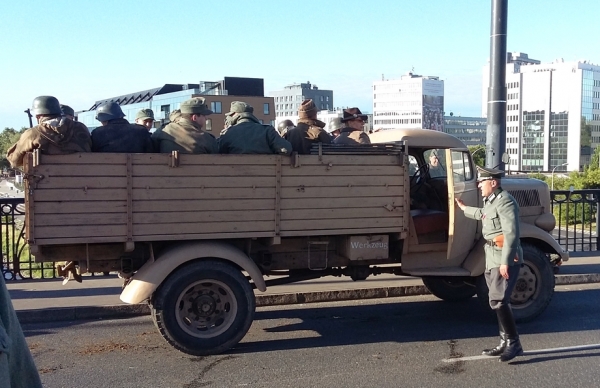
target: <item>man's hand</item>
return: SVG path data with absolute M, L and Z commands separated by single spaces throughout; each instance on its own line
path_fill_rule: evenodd
M 460 209 L 464 211 L 466 207 L 466 206 L 462 200 L 460 199 L 455 199 L 455 201 L 457 205 Z
M 508 269 L 508 265 L 500 265 L 499 270 L 500 273 L 503 278 L 507 280 L 509 279 Z

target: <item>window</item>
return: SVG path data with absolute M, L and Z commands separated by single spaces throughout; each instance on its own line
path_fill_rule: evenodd
M 265 115 L 269 115 L 270 114 L 270 110 L 269 103 L 264 103 L 263 108 L 263 112 Z
M 218 114 L 222 113 L 222 103 L 219 101 L 213 101 L 215 102 L 211 102 L 211 109 L 214 113 L 218 113 Z
M 207 118 L 205 124 L 205 128 L 203 128 L 207 131 L 212 131 L 212 119 Z

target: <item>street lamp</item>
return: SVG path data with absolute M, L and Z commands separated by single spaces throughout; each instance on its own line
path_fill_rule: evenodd
M 552 169 L 551 176 L 551 190 L 554 190 L 554 185 L 553 187 L 554 179 L 554 173 L 556 169 L 556 168 L 568 165 L 568 163 L 563 163 L 563 164 L 556 166 Z

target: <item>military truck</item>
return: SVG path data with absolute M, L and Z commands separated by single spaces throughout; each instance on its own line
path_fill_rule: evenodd
M 311 155 L 217 155 L 84 153 L 68 155 L 28 154 L 25 161 L 26 195 L 26 239 L 37 262 L 71 261 L 70 268 L 78 273 L 116 271 L 126 280 L 121 299 L 132 304 L 149 301 L 154 322 L 164 338 L 177 349 L 192 355 L 218 354 L 236 345 L 249 330 L 255 311 L 255 289 L 265 291 L 268 286 L 328 276 L 348 276 L 357 282 L 379 273 L 420 276 L 428 289 L 440 299 L 455 301 L 478 295 L 487 304 L 481 224 L 464 216 L 454 204 L 457 197 L 469 205 L 480 206 L 483 201 L 476 187 L 476 172 L 468 148 L 454 136 L 430 130 L 389 130 L 371 135 L 373 145 L 352 147 L 318 146 Z M 507 177 L 501 184 L 519 201 L 524 262 L 512 299 L 516 318 L 530 321 L 544 311 L 554 292 L 553 264 L 568 259 L 568 255 L 550 235 L 555 226 L 548 186 L 539 180 Z M 429 159 L 437 159 L 434 168 L 428 165 Z

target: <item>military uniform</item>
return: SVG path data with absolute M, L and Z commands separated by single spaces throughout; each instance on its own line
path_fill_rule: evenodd
M 231 126 L 222 131 L 218 140 L 219 148 L 219 152 L 225 154 L 283 154 L 287 155 L 291 153 L 292 147 L 289 142 L 281 137 L 274 127 L 261 124 L 257 118 L 251 112 L 251 108 L 248 104 L 234 100 L 231 105 L 231 110 L 227 115 L 227 121 Z
M 11 146 L 7 152 L 7 158 L 13 168 L 22 166 L 25 154 L 38 148 L 42 154 L 54 155 L 75 153 L 80 152 L 90 152 L 92 143 L 89 131 L 84 124 L 60 117 L 48 117 L 42 119 L 39 125 L 25 131 L 21 136 L 18 142 Z
M 97 128 L 92 131 L 92 152 L 99 152 L 130 153 L 149 153 L 154 152 L 152 141 L 150 134 L 144 126 L 129 123 L 126 119 L 122 118 L 109 120 L 108 124 Z
M 507 361 L 523 353 L 519 339 L 510 304 L 510 299 L 519 275 L 520 268 L 523 263 L 523 252 L 520 242 L 519 217 L 519 207 L 515 199 L 507 192 L 501 188 L 499 182 L 504 172 L 497 170 L 478 167 L 479 175 L 478 180 L 481 191 L 486 180 L 498 182 L 495 188 L 487 188 L 492 192 L 484 198 L 484 204 L 483 208 L 465 206 L 464 212 L 467 217 L 482 221 L 482 231 L 483 237 L 486 241 L 485 250 L 486 268 L 485 277 L 489 290 L 489 302 L 492 309 L 496 311 L 500 329 L 501 342 L 498 347 L 484 350 L 483 354 L 490 355 L 500 355 L 500 361 Z M 507 266 L 508 279 L 503 277 L 500 268 L 503 264 Z
M 317 108 L 312 99 L 307 99 L 302 102 L 299 108 L 299 117 L 298 124 L 295 128 L 289 129 L 283 137 L 291 143 L 292 149 L 300 154 L 310 154 L 310 150 L 313 143 L 319 143 L 331 144 L 331 138 L 328 133 L 324 130 L 325 124 L 324 122 L 317 120 Z
M 0 277 L 0 388 L 37 388 L 42 386 L 36 366 L 30 352 L 15 312 L 3 277 Z
M 218 153 L 218 148 L 217 141 L 213 135 L 202 130 L 198 124 L 184 117 L 180 117 L 176 120 L 168 124 L 163 128 L 155 131 L 152 137 L 157 152 L 165 153 L 169 153 L 173 151 L 178 151 L 182 153 L 207 154 Z
M 345 124 L 346 126 L 340 130 L 340 134 L 333 140 L 334 144 L 352 145 L 363 144 L 371 144 L 369 136 L 362 130 L 362 126 L 360 129 L 351 127 L 348 123 L 348 121 L 355 121 L 362 120 L 363 125 L 368 118 L 364 113 L 363 115 L 359 108 L 354 107 L 354 108 L 345 109 L 342 114 L 341 122 Z

